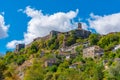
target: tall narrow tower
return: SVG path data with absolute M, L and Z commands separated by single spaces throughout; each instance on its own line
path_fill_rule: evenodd
M 80 23 L 78 23 L 78 30 L 82 30 L 82 24 Z

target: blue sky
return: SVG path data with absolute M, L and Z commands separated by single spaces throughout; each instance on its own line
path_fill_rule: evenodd
M 95 31 L 102 34 L 107 33 L 110 31 L 112 32 L 115 31 L 120 31 L 120 29 L 117 24 L 119 23 L 117 21 L 120 21 L 120 4 L 120 0 L 81 0 L 58 0 L 60 1 L 56 0 L 1 0 L 0 3 L 0 13 L 4 19 L 5 24 L 4 25 L 8 27 L 9 25 L 9 27 L 6 33 L 9 36 L 4 36 L 6 37 L 0 39 L 0 51 L 1 53 L 5 53 L 7 50 L 11 50 L 10 47 L 6 47 L 8 43 L 14 40 L 15 40 L 21 43 L 22 42 L 24 42 L 25 36 L 24 34 L 27 33 L 25 34 L 29 33 L 28 27 L 32 27 L 30 28 L 36 27 L 40 27 L 38 26 L 32 26 L 33 23 L 37 21 L 33 21 L 33 19 L 36 19 L 35 16 L 36 15 L 32 16 L 26 12 L 24 11 L 31 10 L 32 10 L 31 13 L 37 11 L 38 11 L 37 15 L 38 14 L 41 9 L 43 11 L 41 13 L 45 16 L 49 15 L 48 16 L 50 20 L 51 19 L 50 16 L 53 15 L 55 19 L 59 21 L 66 20 L 70 20 L 65 22 L 67 23 L 65 24 L 75 26 L 74 23 L 78 22 L 79 18 L 80 18 L 83 23 L 85 27 L 84 27 L 85 29 L 92 28 L 90 29 L 95 29 Z M 59 16 L 62 14 L 58 14 L 57 13 L 61 12 L 65 14 L 61 19 L 58 20 L 54 14 L 55 14 Z M 57 30 L 67 30 L 65 29 L 59 28 L 58 29 L 59 25 Z M 42 35 L 43 34 L 39 33 L 39 36 L 36 32 L 37 37 Z M 52 25 L 52 29 L 56 29 L 56 27 L 53 26 Z M 69 16 L 71 15 L 73 16 L 68 18 L 65 17 L 68 16 Z M 111 20 L 111 24 L 110 25 L 108 20 Z M 107 27 L 107 29 L 105 24 L 106 24 L 111 27 Z M 112 23 L 112 19 L 114 22 L 114 18 L 116 22 Z M 70 23 L 68 22 L 71 21 L 74 20 L 74 22 Z M 31 24 L 29 26 L 28 24 L 31 20 Z M 38 22 L 39 22 L 39 19 L 41 18 L 37 18 Z M 46 31 L 50 32 L 48 30 L 44 30 L 42 31 Z M 69 12 L 71 11 L 75 12 L 73 13 Z M 2 34 L 2 30 L 0 30 L 1 31 L 0 34 Z M 65 20 L 64 19 L 62 18 L 67 18 Z M 106 30 L 103 32 L 101 31 Z M 45 20 L 44 17 L 43 20 Z M 98 26 L 101 25 L 101 27 Z M 49 28 L 48 25 L 47 28 Z M 105 22 L 107 23 L 102 23 Z M 77 11 L 78 9 L 78 13 Z M 68 28 L 67 26 L 66 28 Z M 70 29 L 72 29 L 71 27 Z M 46 24 L 47 26 L 47 23 Z M 21 41 L 22 40 L 24 41 Z

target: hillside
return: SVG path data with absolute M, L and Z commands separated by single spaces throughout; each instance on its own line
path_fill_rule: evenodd
M 0 58 L 0 80 L 119 80 L 120 78 L 120 44 L 120 34 L 119 32 L 115 33 L 112 33 L 105 35 L 94 34 L 88 31 L 84 30 L 80 27 L 78 25 L 78 29 L 73 30 L 68 32 L 65 32 L 51 31 L 50 34 L 44 37 L 37 38 L 33 40 L 33 42 L 28 45 L 24 48 L 22 48 L 18 51 L 10 52 L 9 50 L 6 54 L 6 55 Z

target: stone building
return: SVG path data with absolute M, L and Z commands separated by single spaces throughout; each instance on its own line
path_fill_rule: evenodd
M 76 50 L 76 47 L 80 46 L 81 43 L 78 43 L 74 44 L 68 47 L 67 46 L 65 47 L 60 48 L 60 52 L 65 52 L 76 53 L 75 48 Z
M 57 63 L 57 59 L 53 58 L 46 60 L 44 64 L 46 68 L 47 67 L 57 64 L 55 63 Z
M 118 50 L 119 48 L 120 50 L 120 44 L 118 45 L 116 45 L 113 50 L 114 51 Z
M 21 49 L 25 48 L 25 44 L 17 44 L 16 47 L 15 52 L 19 52 Z
M 104 50 L 98 46 L 93 46 L 91 47 L 90 47 L 83 49 L 83 57 L 85 58 L 92 57 L 90 58 L 100 57 L 102 54 L 103 56 Z
M 75 69 L 79 66 L 78 65 L 82 64 L 79 62 L 77 62 L 72 64 L 68 67 L 71 68 Z
M 76 69 L 78 64 L 73 64 L 69 66 L 69 68 L 73 68 Z
M 76 54 L 66 54 L 65 56 L 67 61 L 68 60 L 74 58 L 78 55 Z

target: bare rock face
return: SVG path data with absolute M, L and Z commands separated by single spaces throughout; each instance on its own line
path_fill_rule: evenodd
M 18 72 L 18 76 L 20 79 L 21 80 L 25 79 L 24 78 L 24 74 L 25 70 L 33 64 L 33 59 L 31 59 L 26 61 L 25 62 L 15 70 L 17 71 L 15 72 Z

